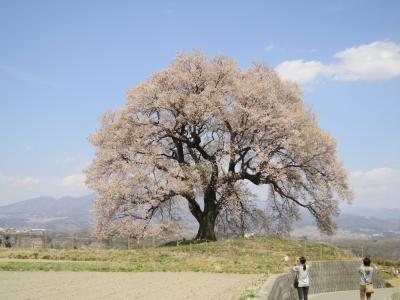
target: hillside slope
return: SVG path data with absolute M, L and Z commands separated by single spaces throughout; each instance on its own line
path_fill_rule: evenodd
M 290 264 L 294 264 L 296 257 L 304 255 L 310 260 L 328 260 L 347 259 L 351 258 L 351 254 L 332 245 L 309 241 L 269 237 L 255 237 L 246 239 L 233 239 L 204 243 L 186 241 L 153 248 L 137 248 L 130 250 L 102 249 L 46 249 L 0 249 L 0 270 L 26 271 L 31 270 L 56 271 L 181 271 L 225 272 L 230 273 L 280 273 Z M 290 260 L 285 267 L 284 255 L 289 255 Z

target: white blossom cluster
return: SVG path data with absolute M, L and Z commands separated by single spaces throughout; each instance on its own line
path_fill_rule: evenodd
M 347 174 L 336 155 L 336 143 L 329 133 L 318 127 L 315 114 L 303 104 L 301 90 L 293 83 L 281 80 L 276 72 L 261 64 L 255 64 L 248 69 L 242 69 L 232 60 L 223 56 L 219 56 L 209 59 L 199 52 L 178 55 L 169 67 L 154 74 L 148 80 L 130 90 L 125 106 L 102 117 L 101 126 L 89 139 L 96 148 L 96 156 L 86 171 L 88 186 L 98 194 L 94 210 L 98 215 L 97 224 L 98 232 L 106 232 L 110 229 L 124 231 L 146 230 L 150 225 L 152 219 L 157 221 L 180 201 L 186 201 L 190 211 L 200 224 L 197 238 L 213 238 L 215 221 L 221 211 L 227 208 L 234 214 L 239 214 L 249 198 L 244 182 L 250 182 L 256 185 L 270 185 L 270 194 L 267 199 L 273 215 L 284 223 L 289 224 L 299 216 L 299 208 L 304 207 L 312 213 L 320 230 L 331 234 L 336 227 L 331 218 L 339 213 L 338 203 L 339 199 L 351 201 L 352 194 L 347 182 Z

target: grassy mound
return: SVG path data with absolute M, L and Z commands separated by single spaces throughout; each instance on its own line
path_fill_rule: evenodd
M 283 257 L 287 254 L 290 258 L 290 264 L 294 264 L 295 258 L 304 255 L 310 260 L 327 260 L 350 259 L 351 256 L 335 246 L 313 242 L 270 237 L 255 237 L 247 239 L 224 240 L 213 242 L 193 243 L 189 241 L 167 245 L 161 247 L 127 250 L 75 249 L 0 249 L 0 270 L 25 271 L 107 271 L 120 271 L 124 272 L 139 271 L 169 271 L 174 272 L 187 271 L 220 272 L 249 274 L 254 273 L 278 273 L 284 271 L 285 267 Z

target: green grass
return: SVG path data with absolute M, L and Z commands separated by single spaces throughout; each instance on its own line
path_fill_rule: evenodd
M 373 264 L 378 265 L 379 271 L 380 274 L 385 281 L 385 287 L 389 288 L 390 287 L 400 287 L 400 278 L 397 277 L 394 272 L 395 268 L 391 265 L 393 265 L 397 266 L 399 264 L 393 264 L 390 262 L 384 261 L 377 259 L 373 259 Z
M 242 294 L 239 299 L 240 300 L 246 300 L 255 298 L 262 285 L 268 278 L 268 273 L 264 273 L 259 277 L 257 281 L 250 286 L 246 288 L 246 289 Z
M 219 272 L 248 274 L 271 273 L 278 273 L 284 271 L 283 256 L 289 255 L 293 264 L 295 258 L 304 255 L 310 260 L 350 259 L 350 255 L 331 245 L 272 237 L 265 238 L 257 237 L 258 238 L 226 240 L 204 243 L 191 243 L 186 241 L 178 246 L 170 244 L 161 247 L 129 250 L 72 249 L 0 249 L 0 270 L 15 271 L 89 271 L 112 272 L 117 271 L 126 272 L 149 271 L 170 271 L 174 272 L 189 271 Z

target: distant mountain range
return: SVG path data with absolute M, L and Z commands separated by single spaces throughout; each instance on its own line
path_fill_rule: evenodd
M 350 207 L 346 207 L 335 221 L 338 226 L 338 230 L 336 234 L 333 238 L 357 238 L 380 239 L 400 239 L 400 209 L 376 208 Z M 302 220 L 294 223 L 294 232 L 296 236 L 306 236 L 312 238 L 327 238 L 317 232 L 313 218 L 307 212 L 303 212 Z
M 344 214 L 359 215 L 357 216 L 370 217 L 385 220 L 395 220 L 400 221 L 400 209 L 378 208 L 372 208 L 356 206 L 347 206 L 341 210 Z
M 91 194 L 83 197 L 67 197 L 57 198 L 47 197 L 41 197 L 30 199 L 0 207 L 0 228 L 15 228 L 22 229 L 41 228 L 61 232 L 70 232 L 89 229 L 93 216 L 90 210 L 92 206 L 95 195 Z M 347 207 L 336 221 L 341 232 L 349 232 L 353 234 L 371 238 L 400 238 L 400 209 L 374 209 L 355 207 Z M 302 221 L 295 222 L 294 226 L 299 234 L 305 233 L 315 226 L 312 217 L 305 213 Z M 187 216 L 181 216 L 185 221 L 185 223 L 193 223 L 191 227 L 197 227 L 194 218 L 182 210 L 181 214 L 187 214 Z
M 93 216 L 90 211 L 95 195 L 91 194 L 83 197 L 64 197 L 60 198 L 46 197 L 41 197 L 30 199 L 0 207 L 0 227 L 5 228 L 12 228 L 23 229 L 40 228 L 62 232 L 71 232 L 84 229 L 89 229 Z

